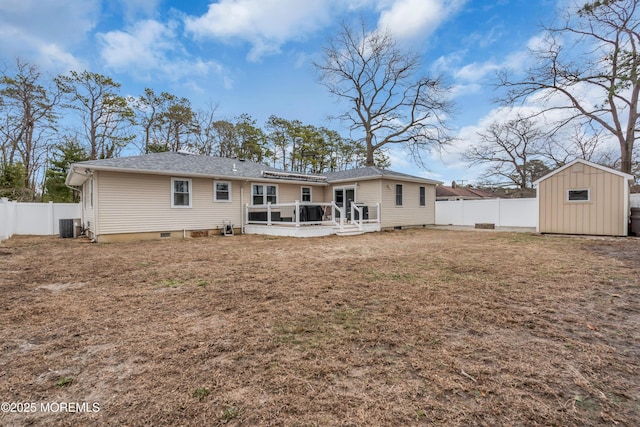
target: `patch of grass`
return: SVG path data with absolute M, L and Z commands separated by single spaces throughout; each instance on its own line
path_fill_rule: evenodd
M 60 377 L 56 383 L 57 386 L 62 388 L 71 385 L 73 381 L 73 378 L 69 377 Z
M 412 273 L 394 273 L 392 274 L 391 275 L 391 279 L 395 281 L 410 282 L 414 281 L 417 277 L 417 275 Z
M 178 287 L 180 285 L 184 284 L 184 280 L 180 279 L 176 279 L 168 278 L 167 279 L 163 279 L 156 282 L 155 283 L 156 285 L 165 287 L 174 288 Z
M 299 345 L 307 345 L 313 347 L 317 347 L 322 339 L 321 334 L 318 333 L 319 327 L 319 321 L 316 319 L 308 319 L 306 318 L 292 324 L 284 323 L 279 323 L 274 326 L 274 330 L 277 335 L 277 341 L 281 343 Z
M 143 261 L 138 263 L 138 266 L 143 267 L 147 267 L 156 264 L 156 261 Z
M 231 406 L 224 409 L 223 413 L 223 417 L 222 415 L 223 420 L 228 421 L 237 418 L 240 414 L 240 409 L 236 406 Z
M 347 308 L 340 309 L 333 312 L 333 320 L 335 324 L 342 326 L 343 329 L 348 330 L 355 330 L 360 331 L 362 324 L 361 314 L 362 316 L 362 308 L 353 308 L 345 307 Z
M 499 233 L 499 240 L 508 243 L 531 243 L 537 241 L 540 237 L 536 235 L 527 233 Z
M 414 273 L 401 272 L 389 273 L 384 273 L 372 270 L 364 271 L 365 276 L 368 281 L 391 281 L 411 283 L 418 279 L 418 275 Z
M 199 279 L 197 282 L 197 286 L 202 287 L 208 286 L 209 282 L 203 279 Z
M 574 398 L 574 402 L 575 406 L 583 410 L 588 411 L 594 411 L 598 410 L 599 406 L 596 400 L 592 398 L 584 397 L 577 395 Z
M 207 388 L 198 388 L 193 392 L 192 397 L 196 398 L 201 401 L 202 401 L 210 394 L 210 390 Z

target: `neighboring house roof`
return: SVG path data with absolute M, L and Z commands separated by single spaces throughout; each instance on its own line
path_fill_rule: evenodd
M 437 186 L 436 189 L 436 197 L 458 198 L 465 199 L 493 198 L 497 197 L 496 195 L 490 192 L 483 190 L 471 187 L 459 187 Z
M 535 181 L 533 184 L 536 186 L 541 182 L 562 171 L 566 169 L 571 167 L 577 163 L 581 163 L 604 171 L 610 173 L 621 176 L 627 180 L 634 181 L 635 179 L 634 175 L 629 174 L 607 167 L 598 164 L 582 159 L 577 159 L 557 169 Z
M 336 183 L 348 181 L 385 178 L 399 180 L 417 182 L 422 182 L 435 185 L 443 183 L 439 181 L 414 176 L 381 168 L 373 166 L 372 166 L 336 172 L 330 172 L 325 174 L 329 183 Z
M 72 186 L 78 186 L 83 184 L 89 176 L 92 170 L 183 176 L 204 177 L 223 179 L 254 179 L 302 182 L 319 185 L 324 185 L 328 182 L 336 182 L 382 178 L 392 178 L 402 180 L 437 184 L 441 182 L 413 176 L 375 167 L 368 167 L 319 175 L 295 173 L 247 160 L 190 154 L 185 152 L 164 152 L 136 156 L 87 161 L 73 164 L 67 177 L 66 184 Z

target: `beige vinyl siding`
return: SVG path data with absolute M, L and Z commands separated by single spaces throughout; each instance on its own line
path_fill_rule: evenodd
M 355 193 L 355 198 L 357 203 L 363 203 L 367 205 L 372 206 L 380 202 L 381 198 L 381 180 L 370 180 L 360 182 L 357 187 Z
M 374 179 L 335 185 L 327 189 L 325 196 L 325 201 L 330 203 L 334 194 L 334 188 L 344 188 L 355 187 L 355 198 L 357 203 L 363 203 L 373 208 L 377 203 L 381 203 L 381 227 L 386 228 L 406 226 L 417 226 L 435 224 L 435 185 L 430 184 L 382 179 Z M 395 196 L 396 184 L 403 184 L 403 206 L 398 208 L 395 204 L 396 200 Z M 426 206 L 419 206 L 420 199 L 419 186 L 425 186 Z
M 326 203 L 330 203 L 334 198 L 334 190 L 337 188 L 355 188 L 355 203 L 361 203 L 372 206 L 381 201 L 381 180 L 366 180 L 358 182 L 351 182 L 343 184 L 335 184 L 326 190 L 324 200 Z
M 383 228 L 407 226 L 411 226 L 430 225 L 435 223 L 435 185 L 400 181 L 388 180 L 384 180 L 381 187 L 382 193 L 382 200 L 381 225 Z M 403 206 L 396 206 L 396 184 L 403 185 Z M 426 206 L 419 206 L 420 198 L 419 187 L 425 186 Z
M 213 202 L 213 179 L 201 178 L 191 178 L 192 184 L 191 199 L 192 197 L 192 208 L 171 208 L 171 176 L 105 172 L 99 172 L 98 189 L 96 193 L 100 195 L 98 210 L 99 233 L 103 234 L 182 230 L 216 229 L 222 227 L 223 221 L 230 221 L 237 227 L 241 225 L 241 181 L 231 181 L 231 202 Z M 248 194 L 245 188 L 245 200 Z
M 538 187 L 539 195 L 539 232 L 546 233 L 581 234 L 598 235 L 625 235 L 625 230 L 624 220 L 626 216 L 624 212 L 625 202 L 624 203 L 626 181 L 623 177 L 582 163 L 578 163 L 540 182 Z M 590 201 L 568 201 L 567 192 L 572 189 L 576 190 L 589 189 Z
M 252 202 L 251 194 L 253 185 L 276 185 L 277 187 L 278 203 L 293 203 L 297 200 L 301 201 L 302 196 L 301 187 L 311 187 L 312 195 L 312 202 L 319 203 L 324 200 L 324 188 L 321 186 L 305 184 L 296 184 L 267 182 L 257 181 L 250 181 L 250 185 L 246 185 L 246 194 L 245 198 L 247 203 L 251 204 Z

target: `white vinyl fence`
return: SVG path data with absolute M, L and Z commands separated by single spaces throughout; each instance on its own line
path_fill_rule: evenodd
M 74 203 L 23 203 L 13 202 L 3 197 L 0 201 L 0 241 L 10 238 L 13 234 L 28 235 L 54 235 L 59 234 L 59 220 L 81 218 L 81 205 Z
M 537 199 L 533 198 L 523 199 L 496 199 L 474 200 L 444 201 L 436 201 L 435 211 L 436 225 L 453 225 L 472 226 L 478 223 L 493 223 L 497 227 L 537 227 L 538 221 L 538 208 Z
M 630 206 L 634 208 L 640 208 L 640 193 L 635 193 L 630 195 Z

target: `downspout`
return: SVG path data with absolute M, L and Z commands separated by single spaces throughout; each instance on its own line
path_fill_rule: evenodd
M 81 196 L 80 198 L 81 210 L 81 223 L 83 226 L 86 224 L 85 217 L 85 212 L 84 205 L 85 207 L 84 193 L 82 187 L 80 188 L 68 185 L 65 180 L 65 186 L 71 189 L 71 190 L 79 192 Z M 94 205 L 92 209 L 94 213 L 94 236 L 91 240 L 92 244 L 96 242 L 97 232 L 97 214 L 96 216 L 97 199 L 96 182 L 94 182 L 93 192 L 94 196 Z M 88 176 L 90 180 L 94 178 L 94 172 L 89 169 L 85 169 L 82 175 Z
M 624 207 L 623 232 L 623 236 L 628 236 L 629 234 L 630 208 L 631 210 L 630 201 L 630 190 L 631 180 L 624 179 L 624 195 L 623 199 Z
M 250 181 L 247 179 L 242 184 L 240 188 L 240 207 L 241 229 L 241 233 L 244 234 L 245 230 L 245 221 L 246 223 L 244 216 L 245 209 L 244 208 L 244 189 L 245 185 Z
M 539 182 L 535 185 L 536 189 L 536 208 L 537 212 L 536 213 L 536 233 L 540 233 L 540 182 Z

